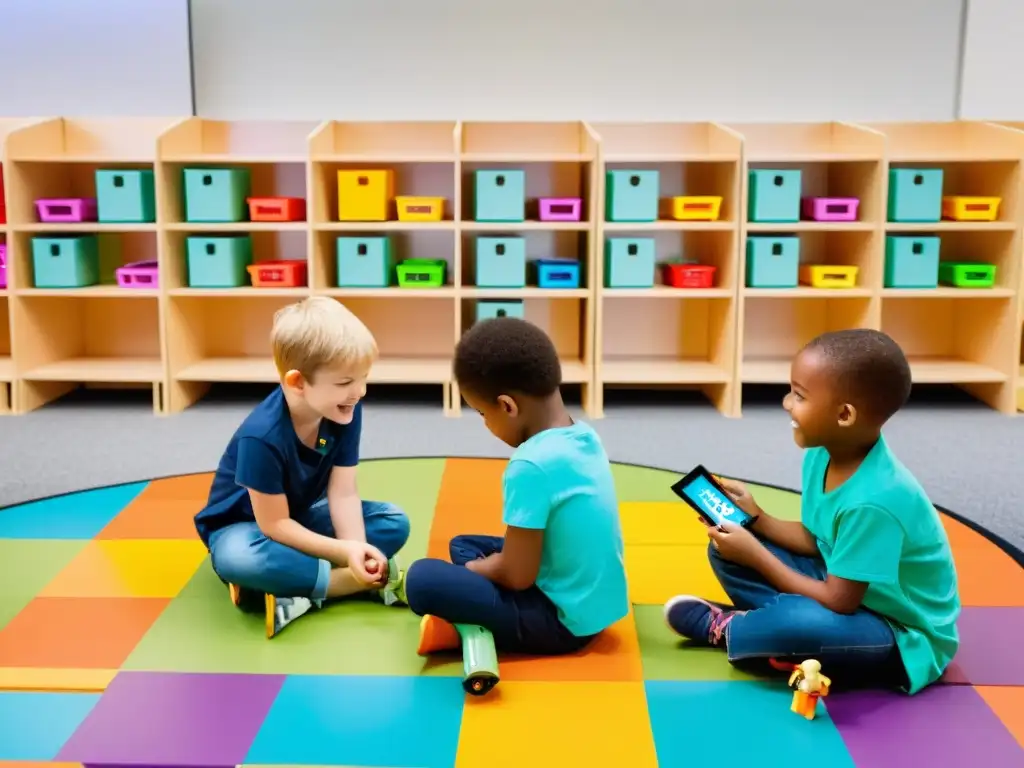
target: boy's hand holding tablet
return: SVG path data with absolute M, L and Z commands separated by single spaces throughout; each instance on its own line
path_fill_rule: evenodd
M 720 527 L 729 523 L 748 528 L 762 512 L 747 489 L 741 484 L 730 481 L 721 481 L 709 472 L 703 465 L 699 465 L 671 487 L 673 492 L 694 509 L 706 524 L 713 527 Z

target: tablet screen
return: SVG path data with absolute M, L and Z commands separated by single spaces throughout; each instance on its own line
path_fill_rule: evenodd
M 717 525 L 727 522 L 741 525 L 751 518 L 736 506 L 725 494 L 711 483 L 708 478 L 702 475 L 697 475 L 688 483 L 679 488 L 682 495 L 693 505 L 700 510 Z

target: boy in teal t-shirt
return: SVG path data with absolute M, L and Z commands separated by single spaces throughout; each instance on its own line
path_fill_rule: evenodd
M 764 512 L 740 483 L 722 481 L 738 506 L 757 518 L 750 530 L 733 526 L 709 528 L 711 565 L 733 605 L 719 606 L 693 596 L 676 596 L 665 605 L 666 620 L 684 637 L 726 648 L 730 661 L 765 658 L 788 663 L 817 658 L 833 680 L 896 686 L 913 694 L 939 679 L 959 647 L 957 620 L 961 610 L 951 549 L 939 515 L 916 479 L 889 449 L 880 429 L 905 403 L 911 388 L 910 366 L 896 342 L 881 332 L 862 329 L 824 334 L 809 343 L 792 361 L 791 390 L 784 400 L 797 444 L 807 449 L 803 463 L 801 521 L 782 521 Z

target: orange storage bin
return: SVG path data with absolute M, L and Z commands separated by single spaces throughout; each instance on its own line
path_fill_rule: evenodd
M 249 207 L 250 220 L 254 222 L 285 222 L 304 221 L 306 217 L 306 202 L 303 198 L 280 197 L 251 197 L 246 199 Z
M 942 200 L 942 219 L 958 221 L 996 221 L 1001 201 L 1001 197 L 955 196 L 944 196 Z
M 307 262 L 303 260 L 283 260 L 260 262 L 247 266 L 253 287 L 305 287 L 307 283 Z
M 723 198 L 719 196 L 676 196 L 665 200 L 666 215 L 671 219 L 685 221 L 715 221 L 719 220 Z
M 691 289 L 696 288 L 714 288 L 714 282 L 716 267 L 711 265 L 695 264 L 665 264 L 663 268 L 663 277 L 665 285 L 677 288 Z

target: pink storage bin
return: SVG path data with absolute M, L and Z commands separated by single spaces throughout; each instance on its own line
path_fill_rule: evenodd
M 142 261 L 124 265 L 116 270 L 117 283 L 120 287 L 134 289 L 154 289 L 159 286 L 157 261 Z
M 805 220 L 809 220 L 826 222 L 831 221 L 857 221 L 859 199 L 850 197 L 804 197 L 802 201 L 802 215 Z
M 4 289 L 7 287 L 6 264 L 6 244 L 0 244 L 0 289 Z
M 59 223 L 92 222 L 97 221 L 97 201 L 93 198 L 52 198 L 35 200 L 39 221 L 46 223 Z
M 538 198 L 539 220 L 553 222 L 577 222 L 581 220 L 582 202 L 580 198 Z

